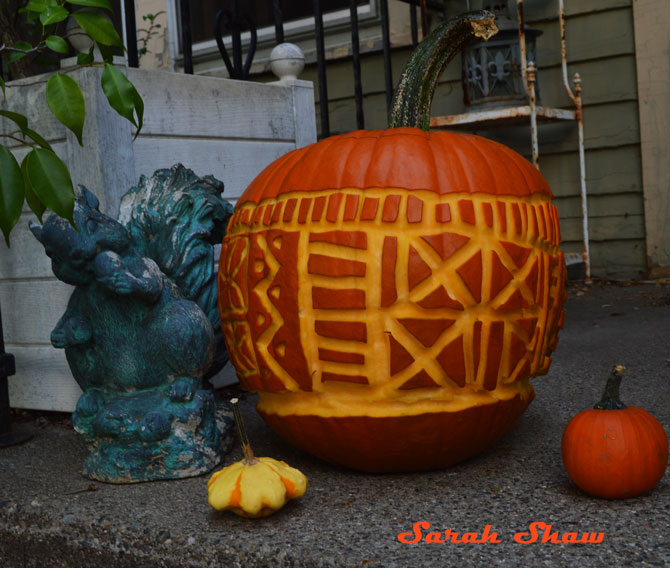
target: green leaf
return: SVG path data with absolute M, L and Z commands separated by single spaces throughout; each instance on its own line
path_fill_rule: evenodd
M 49 7 L 53 7 L 58 5 L 57 0 L 30 0 L 23 10 L 19 10 L 21 11 L 36 12 L 40 13 Z
M 6 94 L 5 90 L 6 88 L 4 79 L 0 76 L 0 87 L 2 91 L 3 97 L 3 101 L 7 100 L 6 99 Z
M 89 65 L 93 63 L 94 59 L 93 50 L 91 49 L 92 50 L 87 53 L 78 53 L 77 58 L 77 64 L 80 65 Z
M 90 7 L 94 7 L 103 8 L 112 11 L 112 8 L 108 0 L 65 0 L 70 4 Z
M 46 92 L 47 104 L 55 116 L 69 129 L 76 135 L 80 145 L 83 146 L 82 135 L 85 118 L 85 102 L 83 94 L 79 85 L 72 77 L 62 73 L 57 73 L 48 80 L 46 88 Z
M 34 47 L 31 44 L 25 41 L 17 41 L 12 47 L 23 50 L 30 50 Z
M 96 45 L 102 57 L 103 62 L 113 64 L 114 50 L 119 48 L 113 48 L 109 46 L 105 46 L 100 44 L 96 44 Z
M 135 137 L 139 134 L 143 124 L 143 115 L 144 107 L 142 98 L 134 86 L 121 71 L 112 65 L 106 64 L 101 79 L 101 85 L 110 105 L 116 112 L 136 126 L 137 130 Z M 137 115 L 137 122 L 134 116 Z
M 68 18 L 70 14 L 69 11 L 61 6 L 47 6 L 40 14 L 40 22 L 45 26 L 63 21 Z
M 48 150 L 52 150 L 50 145 L 39 133 L 28 127 L 28 123 L 27 119 L 24 115 L 10 111 L 0 110 L 0 116 L 4 116 L 16 123 L 19 127 L 24 137 L 27 136 L 39 145 Z
M 17 41 L 12 47 L 19 49 L 28 51 L 34 48 L 30 43 L 24 41 Z M 10 64 L 21 59 L 27 55 L 27 53 L 17 52 L 10 52 L 8 59 Z
M 41 202 L 39 198 L 35 193 L 28 179 L 26 168 L 26 160 L 25 157 L 21 165 L 21 171 L 23 179 L 25 192 L 25 198 L 30 208 L 36 215 L 41 223 L 43 223 L 43 215 L 46 210 L 46 206 Z
M 135 109 L 137 116 L 138 120 L 137 129 L 135 134 L 133 138 L 133 142 L 136 139 L 142 129 L 143 125 L 143 121 L 144 105 L 143 100 L 140 94 L 134 89 L 133 97 L 135 105 Z
M 52 51 L 65 54 L 69 53 L 69 45 L 62 37 L 55 35 L 51 35 L 46 38 L 45 43 Z
M 11 152 L 4 146 L 0 145 L 0 229 L 4 235 L 7 246 L 10 246 L 9 236 L 12 229 L 18 221 L 20 216 L 24 199 L 24 183 L 19 164 Z
M 22 132 L 29 137 L 39 145 L 44 148 L 48 150 L 53 151 L 50 145 L 39 133 L 29 128 L 27 128 Z
M 68 170 L 64 163 L 52 152 L 39 148 L 35 148 L 24 159 L 26 176 L 30 185 L 41 202 L 58 215 L 68 220 L 74 226 L 73 214 L 75 199 L 74 190 Z
M 80 11 L 73 14 L 74 18 L 83 30 L 94 40 L 101 45 L 112 46 L 123 46 L 123 43 L 112 23 L 104 17 L 96 13 L 88 11 Z
M 28 128 L 28 124 L 27 117 L 21 114 L 10 111 L 0 110 L 0 116 L 3 116 L 11 120 L 18 125 L 22 132 L 26 133 L 25 132 Z

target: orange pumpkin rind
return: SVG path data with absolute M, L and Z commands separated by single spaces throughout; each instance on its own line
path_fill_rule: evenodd
M 572 481 L 583 491 L 593 496 L 610 499 L 620 499 L 636 497 L 652 490 L 664 475 L 668 465 L 668 440 L 662 425 L 647 410 L 634 406 L 627 406 L 619 401 L 618 388 L 624 368 L 617 365 L 613 370 L 601 402 L 592 409 L 583 410 L 571 419 L 564 431 L 562 439 L 562 456 L 565 469 Z
M 222 245 L 219 276 L 219 309 L 228 351 L 244 388 L 259 393 L 258 411 L 284 439 L 332 463 L 369 471 L 405 471 L 443 467 L 472 456 L 501 438 L 534 397 L 528 378 L 546 373 L 563 319 L 566 274 L 557 213 L 547 181 L 525 158 L 501 144 L 472 135 L 422 131 L 431 95 L 402 78 L 401 84 L 423 107 L 417 115 L 400 99 L 391 130 L 358 131 L 329 138 L 281 156 L 256 177 L 239 200 Z M 442 53 L 430 59 L 440 66 L 458 51 L 457 44 L 493 21 L 490 13 L 469 14 L 444 25 L 444 38 L 432 33 L 427 39 Z M 403 116 L 414 116 L 416 124 L 405 124 Z

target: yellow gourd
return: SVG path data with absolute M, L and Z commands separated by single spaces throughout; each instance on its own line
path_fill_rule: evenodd
M 267 457 L 256 458 L 249 445 L 241 418 L 237 399 L 232 399 L 232 404 L 244 452 L 244 459 L 232 464 L 213 474 L 208 483 L 208 502 L 215 510 L 229 510 L 238 515 L 251 518 L 265 517 L 272 514 L 282 508 L 288 500 L 300 497 L 305 493 L 307 486 L 307 478 L 303 473 L 284 462 Z

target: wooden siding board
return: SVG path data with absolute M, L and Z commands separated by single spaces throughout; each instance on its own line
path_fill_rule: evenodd
M 596 104 L 637 100 L 635 56 L 631 54 L 623 54 L 597 60 L 581 61 L 569 67 L 569 76 L 571 83 L 574 72 L 579 72 L 582 82 L 583 104 L 587 107 Z M 555 107 L 574 108 L 564 89 L 561 66 L 541 67 L 537 73 L 540 97 L 540 104 Z
M 599 242 L 595 240 L 591 245 L 592 269 L 599 277 L 621 279 L 641 278 L 645 276 L 644 264 L 645 258 L 645 244 L 644 239 L 635 239 L 631 240 L 620 240 Z M 565 252 L 582 253 L 581 242 L 577 241 L 564 242 L 560 246 Z
M 629 8 L 632 4 L 632 0 L 567 0 L 565 3 L 565 15 L 568 20 L 572 17 L 597 12 L 601 12 L 621 8 Z M 554 0 L 536 2 L 527 0 L 524 4 L 524 14 L 526 21 L 530 24 L 539 20 L 554 19 L 556 16 L 558 3 Z
M 637 239 L 644 240 L 645 236 L 644 219 L 644 215 L 629 215 L 626 217 L 619 215 L 614 216 L 598 217 L 589 217 L 589 237 L 591 242 L 602 241 L 611 241 Z M 564 241 L 581 241 L 582 235 L 582 222 L 581 217 L 561 218 L 561 236 Z
M 630 193 L 637 194 L 638 198 L 642 203 L 642 180 L 640 170 L 640 160 L 639 145 L 629 145 L 615 148 L 595 148 L 586 153 L 587 188 L 589 197 L 622 193 Z M 579 156 L 577 150 L 570 153 L 541 154 L 541 172 L 547 179 L 553 192 L 556 197 L 576 196 L 580 194 L 579 179 Z
M 624 241 L 610 241 L 600 242 L 594 241 L 591 248 L 593 262 L 592 266 L 595 273 L 604 277 L 623 279 L 637 278 L 644 277 L 646 272 L 645 260 L 646 256 L 646 248 L 644 239 Z
M 630 7 L 595 13 L 581 15 L 566 20 L 566 36 L 567 58 L 569 67 L 578 61 L 591 60 L 619 55 L 635 53 L 632 13 Z M 542 36 L 537 39 L 537 58 L 540 66 L 560 65 L 560 30 L 557 17 L 554 21 L 546 22 L 539 22 L 532 26 L 544 32 Z
M 640 195 L 635 193 L 623 193 L 615 195 L 608 194 L 602 195 L 589 195 L 588 200 L 589 218 L 593 219 L 601 217 L 618 217 L 625 218 L 631 215 L 644 217 L 644 205 Z M 561 219 L 568 218 L 581 218 L 581 197 L 575 194 L 574 196 L 555 198 L 554 203 L 558 208 Z

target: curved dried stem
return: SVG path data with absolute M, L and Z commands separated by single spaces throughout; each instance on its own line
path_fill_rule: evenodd
M 484 10 L 462 14 L 443 23 L 425 38 L 412 53 L 406 67 L 401 76 L 394 97 L 391 110 L 389 124 L 390 128 L 412 126 L 428 131 L 430 119 L 430 109 L 434 92 L 439 78 L 446 66 L 462 48 L 465 43 L 475 37 L 487 40 L 498 32 L 492 13 Z
M 234 398 L 230 400 L 232 407 L 234 416 L 244 456 L 244 460 L 247 465 L 251 465 L 258 461 L 254 455 L 249 442 L 239 405 L 239 398 Z

